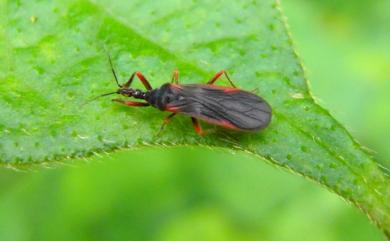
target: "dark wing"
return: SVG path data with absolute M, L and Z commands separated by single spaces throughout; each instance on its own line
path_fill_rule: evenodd
M 272 113 L 270 105 L 260 97 L 252 93 L 233 88 L 228 88 L 210 85 L 171 85 L 171 91 L 176 97 L 172 102 L 167 105 L 167 110 L 177 111 L 205 121 L 211 123 L 223 126 L 229 128 L 249 131 L 253 131 L 265 128 L 270 122 Z

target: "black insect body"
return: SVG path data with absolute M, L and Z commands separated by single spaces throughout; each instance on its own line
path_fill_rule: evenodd
M 119 84 L 113 67 L 112 69 L 115 79 L 120 88 L 114 92 L 101 95 L 119 94 L 128 97 L 144 100 L 144 102 L 126 101 L 119 99 L 112 100 L 128 106 L 136 106 L 141 107 L 152 106 L 162 111 L 173 112 L 165 118 L 161 130 L 178 113 L 190 116 L 195 130 L 200 136 L 204 133 L 198 121 L 199 119 L 209 123 L 225 127 L 226 128 L 244 131 L 258 131 L 268 126 L 271 120 L 272 113 L 270 105 L 262 98 L 252 93 L 236 88 L 228 76 L 225 71 L 220 71 L 206 84 L 178 84 L 178 71 L 174 71 L 172 78 L 172 82 L 163 84 L 160 88 L 153 89 L 142 73 L 138 72 L 133 73 L 127 82 L 123 85 Z M 229 81 L 232 87 L 220 87 L 213 84 L 224 74 Z M 137 76 L 146 89 L 146 91 L 130 88 L 135 76 Z M 112 68 L 111 58 L 110 63 Z

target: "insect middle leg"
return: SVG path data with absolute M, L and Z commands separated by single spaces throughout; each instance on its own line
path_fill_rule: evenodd
M 208 85 L 212 85 L 224 74 L 226 78 L 227 78 L 229 82 L 232 86 L 232 87 L 236 88 L 236 87 L 229 77 L 226 71 L 224 70 L 222 70 L 215 74 L 215 75 L 211 80 L 207 82 Z
M 160 129 L 157 135 L 161 135 L 160 134 L 168 123 L 170 122 L 177 113 L 173 113 L 169 115 L 164 118 L 164 121 L 160 128 Z
M 171 83 L 176 84 L 180 83 L 179 82 L 178 78 L 179 80 L 179 72 L 178 70 L 174 70 L 172 75 L 172 79 Z
M 198 119 L 197 119 L 193 117 L 191 117 L 192 123 L 195 130 L 197 134 L 201 136 L 205 134 L 204 133 L 202 127 L 201 127 L 199 122 Z
M 146 107 L 150 105 L 149 103 L 143 102 L 127 101 L 126 101 L 119 99 L 112 99 L 112 101 L 120 103 L 127 106 L 142 107 Z
M 148 90 L 152 90 L 152 88 L 150 84 L 146 78 L 145 78 L 141 72 L 137 71 L 135 72 L 131 75 L 129 79 L 129 80 L 122 86 L 127 88 L 130 87 L 132 83 L 135 76 L 139 77 L 138 78 L 145 87 Z

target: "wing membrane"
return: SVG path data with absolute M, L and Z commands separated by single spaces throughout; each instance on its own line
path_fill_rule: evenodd
M 180 98 L 170 103 L 170 105 L 177 106 L 181 113 L 189 115 L 206 121 L 211 123 L 220 125 L 231 128 L 251 131 L 252 130 L 258 130 L 265 127 L 269 124 L 271 117 L 271 108 L 262 98 L 252 93 L 232 88 L 227 88 L 210 85 L 182 85 L 172 90 L 175 94 L 180 96 Z

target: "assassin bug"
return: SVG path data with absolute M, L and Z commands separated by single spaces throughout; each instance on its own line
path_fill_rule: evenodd
M 115 94 L 119 94 L 126 97 L 132 97 L 136 99 L 144 100 L 144 102 L 126 101 L 119 99 L 112 99 L 112 101 L 120 103 L 127 106 L 142 107 L 152 106 L 162 111 L 173 112 L 165 118 L 160 131 L 168 124 L 177 113 L 179 113 L 190 116 L 195 131 L 200 135 L 204 134 L 198 120 L 202 120 L 206 122 L 227 128 L 242 131 L 257 131 L 268 126 L 271 120 L 272 112 L 270 105 L 262 98 L 252 93 L 236 88 L 226 72 L 223 70 L 219 72 L 210 80 L 205 84 L 179 84 L 178 80 L 179 73 L 176 69 L 173 73 L 171 83 L 166 83 L 158 88 L 153 89 L 150 84 L 141 72 L 134 72 L 125 84 L 119 84 L 110 56 L 108 55 L 112 72 L 119 89 L 116 91 L 101 95 L 95 98 Z M 213 84 L 223 75 L 226 77 L 232 87 L 227 87 L 217 86 Z M 139 79 L 147 91 L 131 88 L 135 76 Z

